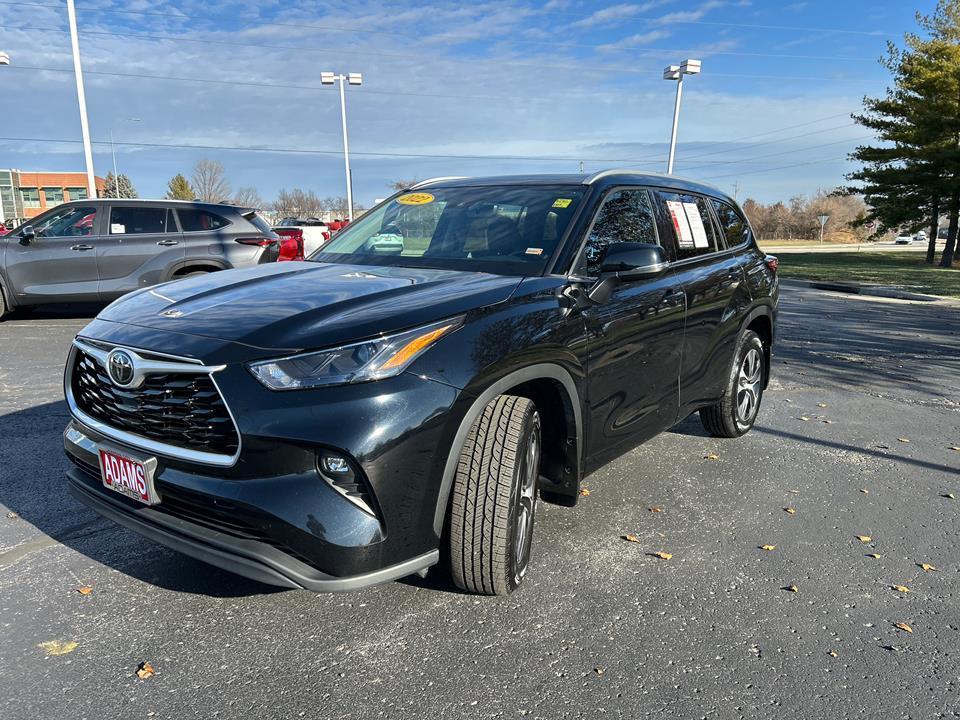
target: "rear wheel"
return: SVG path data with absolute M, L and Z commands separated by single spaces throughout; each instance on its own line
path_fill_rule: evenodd
M 0 286 L 0 319 L 3 318 L 7 311 L 6 305 L 3 288 Z
M 711 406 L 700 409 L 700 418 L 705 429 L 713 436 L 730 438 L 742 436 L 753 427 L 760 407 L 765 379 L 764 347 L 758 335 L 751 330 L 747 330 L 740 336 L 724 394 L 718 402 Z
M 471 429 L 461 451 L 452 493 L 450 528 L 451 573 L 455 584 L 462 589 L 481 594 L 506 595 L 517 588 L 525 576 L 529 562 L 535 513 L 541 449 L 541 421 L 535 405 L 530 399 L 502 394 L 488 404 Z

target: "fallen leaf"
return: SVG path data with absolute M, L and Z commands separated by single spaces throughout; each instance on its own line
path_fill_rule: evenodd
M 880 554 L 876 553 L 872 553 L 865 556 L 870 557 L 874 559 L 878 559 L 882 556 Z
M 39 644 L 39 647 L 45 651 L 49 656 L 58 656 L 67 654 L 78 648 L 78 643 L 75 641 L 70 641 L 64 642 L 57 640 L 51 640 Z
M 867 535 L 857 535 L 856 538 L 862 543 L 868 543 L 872 541 L 871 537 Z
M 834 420 L 824 419 L 821 421 L 825 424 L 834 424 Z
M 623 540 L 630 542 L 636 543 L 640 543 L 642 541 L 634 534 L 625 534 L 627 535 L 621 536 Z
M 765 545 L 760 546 L 760 549 L 767 551 L 771 551 L 775 550 L 776 546 L 776 545 L 765 544 Z
M 651 507 L 647 509 L 651 512 L 656 513 L 662 513 L 663 511 L 661 507 L 659 506 L 651 506 Z
M 154 675 L 154 668 L 150 662 L 141 662 L 137 667 L 136 672 L 137 676 L 141 679 L 146 679 Z
M 77 588 L 77 592 L 83 595 L 91 595 L 93 588 L 90 586 L 81 586 L 83 587 Z
M 950 448 L 949 449 L 960 452 L 960 446 L 950 446 Z
M 784 510 L 786 513 L 791 514 L 791 515 L 796 514 L 796 509 L 795 509 L 791 507 L 785 507 Z
M 900 585 L 893 585 L 892 588 L 893 589 L 898 592 L 904 593 L 908 593 L 911 591 L 906 586 Z
M 864 494 L 869 494 L 869 491 L 866 489 L 861 487 L 860 492 Z
M 919 567 L 925 571 L 929 572 L 932 571 L 936 571 L 936 567 L 930 564 L 926 563 L 918 563 Z
M 837 651 L 831 650 L 827 653 L 832 657 L 837 657 L 838 655 Z
M 6 517 L 9 519 L 15 519 L 19 517 L 18 513 L 17 513 L 13 511 L 10 511 L 6 513 Z
M 910 443 L 910 440 L 907 438 L 903 437 L 899 437 L 898 440 L 899 442 L 904 443 Z
M 810 418 L 806 416 L 803 416 L 799 417 L 799 420 L 804 421 L 804 422 L 809 421 Z
M 954 493 L 945 493 L 941 496 L 948 499 L 955 499 L 955 497 Z
M 882 444 L 874 446 L 879 449 L 889 449 L 889 446 L 884 444 Z
M 718 460 L 720 456 L 714 453 L 710 453 L 710 454 L 704 456 L 704 459 L 713 460 Z
M 663 551 L 651 552 L 650 555 L 664 560 L 669 560 L 673 557 L 671 553 L 665 552 Z
M 913 629 L 909 624 L 901 622 L 897 622 L 899 623 L 895 623 L 895 627 L 909 633 L 913 633 Z
M 601 667 L 596 667 L 595 666 L 594 671 L 598 676 L 602 676 L 605 672 L 605 668 Z
M 782 589 L 789 592 L 793 593 L 797 593 L 798 592 L 798 588 L 794 585 L 790 585 L 783 588 Z
M 581 496 L 586 497 L 590 495 L 590 491 L 589 489 L 584 487 L 580 489 L 579 494 Z
M 822 403 L 817 403 L 817 406 L 821 408 L 826 408 L 828 404 L 820 402 Z

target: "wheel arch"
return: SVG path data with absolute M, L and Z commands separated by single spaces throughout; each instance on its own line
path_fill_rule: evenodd
M 212 258 L 210 259 L 204 258 L 202 259 L 191 259 L 178 261 L 174 266 L 172 266 L 165 281 L 181 277 L 185 274 L 198 271 L 214 272 L 230 268 L 227 264 Z
M 528 397 L 539 405 L 545 435 L 551 434 L 551 458 L 542 468 L 553 483 L 555 492 L 575 498 L 578 492 L 582 457 L 583 429 L 582 408 L 579 391 L 571 373 L 560 365 L 553 363 L 539 363 L 514 370 L 496 380 L 476 396 L 459 424 L 447 455 L 435 508 L 434 529 L 439 538 L 442 534 L 450 500 L 450 495 L 461 450 L 469 431 L 488 403 L 500 394 L 510 393 Z M 562 410 L 562 417 L 558 417 L 556 410 Z M 537 400 L 545 404 L 542 409 Z M 563 432 L 562 436 L 557 435 L 558 430 Z M 545 439 L 544 450 L 548 447 Z
M 774 321 L 774 313 L 772 307 L 766 304 L 761 304 L 749 312 L 741 323 L 740 333 L 746 330 L 751 330 L 757 333 L 764 347 L 764 388 L 766 388 L 769 382 L 772 358 L 772 348 L 775 336 Z

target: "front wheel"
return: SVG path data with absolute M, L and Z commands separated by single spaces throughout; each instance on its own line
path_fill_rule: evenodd
M 760 407 L 765 381 L 764 347 L 758 335 L 751 330 L 747 330 L 740 336 L 723 396 L 715 405 L 700 409 L 700 418 L 705 429 L 713 436 L 731 438 L 742 436 L 753 427 Z
M 541 449 L 541 421 L 535 405 L 531 400 L 518 396 L 500 395 L 488 404 L 471 429 L 461 451 L 452 493 L 450 528 L 451 574 L 456 585 L 463 590 L 487 595 L 507 595 L 517 588 L 525 576 L 529 562 L 535 513 Z

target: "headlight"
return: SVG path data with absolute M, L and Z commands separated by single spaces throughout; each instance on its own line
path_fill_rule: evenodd
M 373 339 L 336 348 L 250 364 L 249 369 L 262 384 L 273 390 L 293 390 L 378 380 L 400 374 L 421 354 L 441 337 L 461 326 L 464 317 L 458 317 L 390 336 Z

